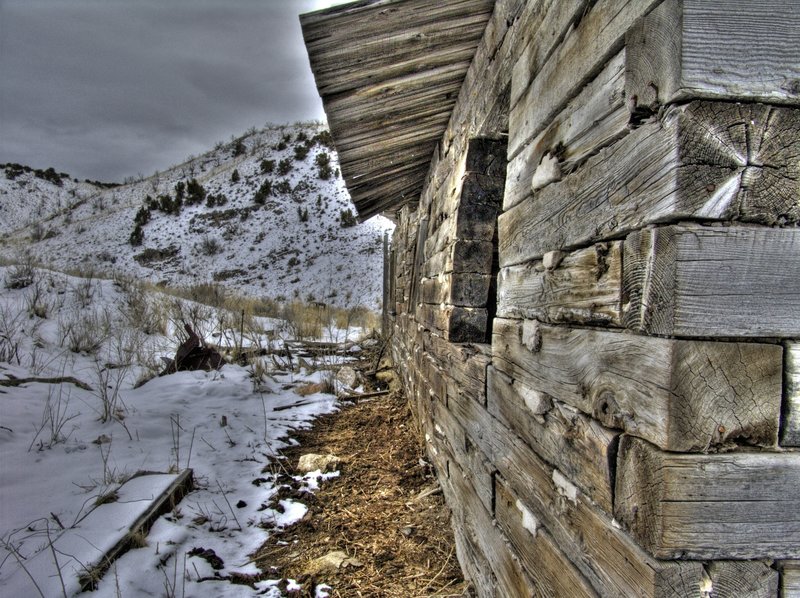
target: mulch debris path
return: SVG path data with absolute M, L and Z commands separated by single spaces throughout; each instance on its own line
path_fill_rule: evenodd
M 433 473 L 425 461 L 418 432 L 405 399 L 397 390 L 386 396 L 362 400 L 335 413 L 318 418 L 313 428 L 296 434 L 299 445 L 284 451 L 285 459 L 272 464 L 273 468 L 285 468 L 287 484 L 279 494 L 300 500 L 310 509 L 301 521 L 291 527 L 273 530 L 270 539 L 255 555 L 255 563 L 270 577 L 283 579 L 282 589 L 287 596 L 314 596 L 316 584 L 327 584 L 330 597 L 472 597 L 469 585 L 463 579 L 456 557 L 448 508 L 444 504 Z M 340 477 L 324 480 L 313 494 L 292 488 L 291 480 L 300 457 L 308 453 L 332 454 L 341 458 Z M 291 578 L 301 584 L 301 589 L 291 590 L 286 581 Z

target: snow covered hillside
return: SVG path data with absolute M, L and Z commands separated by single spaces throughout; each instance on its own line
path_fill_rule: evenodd
M 250 556 L 272 534 L 301 519 L 309 509 L 291 496 L 304 496 L 336 473 L 289 476 L 279 452 L 290 444 L 291 431 L 308 427 L 315 416 L 337 409 L 337 398 L 328 391 L 349 390 L 330 373 L 349 357 L 333 355 L 293 362 L 277 353 L 251 356 L 248 365 L 225 364 L 219 371 L 183 371 L 156 378 L 161 356 L 174 356 L 180 322 L 188 321 L 207 341 L 239 338 L 232 347 L 285 347 L 283 339 L 294 337 L 286 321 L 233 314 L 146 290 L 130 280 L 81 279 L 54 272 L 0 266 L 0 594 L 6 596 L 77 596 L 80 581 L 97 586 L 91 596 L 280 596 L 280 572 L 259 570 Z M 186 467 L 194 470 L 194 489 L 174 508 L 158 518 L 148 534 L 135 537 L 134 547 L 98 577 L 103 554 L 125 537 L 140 512 Z M 225 327 L 231 320 L 244 335 Z M 348 355 L 357 356 L 361 348 L 351 346 Z
M 393 227 L 388 220 L 378 217 L 357 225 L 352 204 L 339 172 L 328 132 L 319 124 L 307 123 L 288 126 L 272 126 L 220 144 L 208 153 L 158 174 L 111 188 L 76 182 L 54 172 L 47 179 L 6 164 L 4 177 L 0 173 L 0 232 L 7 233 L 0 245 L 0 256 L 15 261 L 28 251 L 40 263 L 59 270 L 104 274 L 117 273 L 171 286 L 189 286 L 213 281 L 244 295 L 285 300 L 317 301 L 347 307 L 362 306 L 377 310 L 381 300 L 383 235 Z

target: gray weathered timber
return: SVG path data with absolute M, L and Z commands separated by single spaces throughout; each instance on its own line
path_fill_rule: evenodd
M 486 274 L 491 271 L 493 245 L 491 241 L 477 241 L 456 239 L 450 246 L 428 257 L 422 270 L 424 276 L 433 277 L 445 273 L 453 272 Z
M 548 251 L 584 246 L 594 241 L 617 237 L 646 225 L 673 219 L 740 220 L 770 225 L 796 223 L 800 217 L 800 110 L 755 104 L 693 102 L 667 109 L 658 121 L 645 124 L 588 160 L 581 168 L 561 181 L 548 185 L 501 215 L 498 220 L 500 263 L 504 267 L 538 258 Z
M 458 393 L 462 394 L 482 404 L 486 402 L 486 369 L 491 360 L 491 345 L 474 343 L 464 344 L 456 344 L 448 342 L 439 336 L 422 331 L 418 337 L 417 344 L 423 352 L 431 357 L 443 371 L 447 372 L 453 381 Z
M 573 598 L 586 597 L 598 597 L 597 593 L 574 566 L 559 549 L 546 530 L 540 527 L 537 520 L 506 486 L 501 479 L 496 478 L 496 500 L 495 517 L 498 524 L 508 538 L 535 584 L 532 590 L 534 596 L 560 596 Z
M 551 323 L 588 323 L 622 326 L 622 242 L 615 241 L 596 245 L 564 255 L 557 253 L 548 256 L 547 264 L 541 261 L 501 269 L 498 279 L 497 315 L 502 317 L 535 319 Z
M 485 562 L 486 569 L 493 571 L 496 582 L 490 588 L 478 588 L 479 596 L 526 596 L 533 585 L 531 580 L 522 569 L 510 548 L 503 538 L 500 529 L 494 525 L 490 514 L 483 506 L 471 483 L 470 478 L 448 451 L 446 446 L 439 443 L 431 435 L 427 444 L 431 459 L 436 467 L 437 477 L 446 496 L 450 496 L 452 501 L 457 499 L 462 508 L 453 512 L 453 525 L 456 537 L 461 537 L 469 547 L 469 552 L 480 556 L 476 560 Z
M 416 311 L 417 321 L 432 330 L 439 331 L 444 339 L 454 343 L 472 343 L 485 341 L 488 315 L 486 308 L 480 308 L 453 306 L 437 306 L 425 304 L 419 304 Z
M 627 327 L 646 333 L 678 336 L 753 337 L 800 337 L 800 229 L 779 229 L 759 227 L 706 227 L 694 225 L 682 225 L 646 229 L 630 234 L 625 241 L 623 284 L 627 302 L 623 319 Z
M 625 435 L 620 442 L 615 493 L 615 517 L 649 553 L 659 558 L 718 559 L 749 559 L 798 558 L 800 554 L 800 453 L 732 453 L 707 455 L 667 453 L 640 439 Z
M 447 125 L 460 88 L 493 10 L 495 0 L 455 0 L 444 3 L 431 0 L 410 0 L 403 2 L 375 0 L 305 15 L 300 19 L 310 61 L 336 143 L 342 172 L 361 219 L 418 198 L 430 157 Z M 392 163 L 407 166 L 403 171 L 393 175 L 389 171 Z
M 543 157 L 548 153 L 557 156 L 561 172 L 566 175 L 590 155 L 627 133 L 630 115 L 624 101 L 624 68 L 625 54 L 623 50 L 555 117 L 542 132 L 524 146 L 509 164 L 507 181 L 502 209 L 508 210 L 531 194 L 531 181 Z
M 545 463 L 518 437 L 506 428 L 477 403 L 461 397 L 450 397 L 449 407 L 473 440 L 495 465 L 507 485 L 552 537 L 558 547 L 603 597 L 635 596 L 646 598 L 680 598 L 699 595 L 703 567 L 697 562 L 664 562 L 651 558 L 625 533 L 616 527 L 612 519 L 595 506 L 557 470 Z
M 443 442 L 446 446 L 451 458 L 457 462 L 459 467 L 470 479 L 471 485 L 487 513 L 491 513 L 493 508 L 494 491 L 493 486 L 494 469 L 489 464 L 487 459 L 469 439 L 461 425 L 447 409 L 442 400 L 435 400 L 430 403 L 432 428 L 427 434 L 439 440 L 437 446 L 441 447 Z
M 780 576 L 778 571 L 768 566 L 764 562 L 752 561 L 713 561 L 707 567 L 712 589 L 711 597 L 716 598 L 775 598 L 778 594 Z
M 533 71 L 535 76 L 518 102 L 511 108 L 509 122 L 509 157 L 514 158 L 525 144 L 545 128 L 557 113 L 574 97 L 580 92 L 581 88 L 595 77 L 603 68 L 623 47 L 625 34 L 635 22 L 657 4 L 659 0 L 598 0 L 548 58 L 539 71 Z
M 742 443 L 772 447 L 776 445 L 781 401 L 782 347 L 766 344 L 676 340 L 641 336 L 622 332 L 571 328 L 498 318 L 494 320 L 492 343 L 495 368 L 535 391 L 547 394 L 592 416 L 608 427 L 617 428 L 650 441 L 666 450 L 693 451 Z
M 784 395 L 785 399 L 781 429 L 781 444 L 785 446 L 800 447 L 800 342 L 790 342 L 785 345 L 785 372 L 784 376 L 785 384 Z
M 422 280 L 422 303 L 439 304 L 443 303 L 460 306 L 477 307 L 486 307 L 491 278 L 490 274 L 468 273 L 451 273 L 441 275 L 435 278 L 427 278 Z
M 699 98 L 800 104 L 800 14 L 795 3 L 779 0 L 763 0 L 756 2 L 689 0 L 667 0 L 638 22 L 627 34 L 626 94 L 632 109 L 654 109 L 659 105 Z
M 613 513 L 613 489 L 617 439 L 620 433 L 608 429 L 579 411 L 546 395 L 532 391 L 518 380 L 514 380 L 490 366 L 488 370 L 487 399 L 489 412 L 524 439 L 540 457 L 557 468 L 600 507 L 608 513 Z
M 776 563 L 781 574 L 781 592 L 780 596 L 783 598 L 796 598 L 800 596 L 800 561 L 780 561 Z

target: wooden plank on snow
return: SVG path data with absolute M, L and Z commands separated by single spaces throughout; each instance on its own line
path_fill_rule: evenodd
M 624 322 L 627 327 L 651 334 L 696 337 L 798 337 L 800 331 L 800 230 L 744 226 L 734 227 L 706 227 L 694 225 L 681 225 L 646 229 L 630 234 L 625 241 L 623 282 L 626 299 Z
M 782 386 L 782 346 L 766 344 L 676 340 L 643 336 L 614 331 L 571 328 L 497 318 L 494 322 L 492 344 L 495 368 L 530 388 L 577 408 L 606 425 L 646 439 L 667 450 L 678 451 L 706 450 L 742 442 L 754 445 L 773 447 L 777 442 Z
M 800 554 L 800 452 L 773 453 L 759 452 L 712 454 L 682 454 L 665 452 L 640 439 L 624 435 L 620 443 L 615 496 L 615 517 L 649 553 L 658 558 L 709 559 L 751 559 L 798 558 Z

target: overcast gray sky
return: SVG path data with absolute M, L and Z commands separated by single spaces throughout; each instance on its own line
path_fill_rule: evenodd
M 269 122 L 280 123 L 324 118 L 303 43 L 297 15 L 344 2 L 340 0 L 0 0 L 0 162 L 17 162 L 40 168 L 52 167 L 81 179 L 116 181 L 140 174 L 148 175 L 213 148 L 214 144 Z

